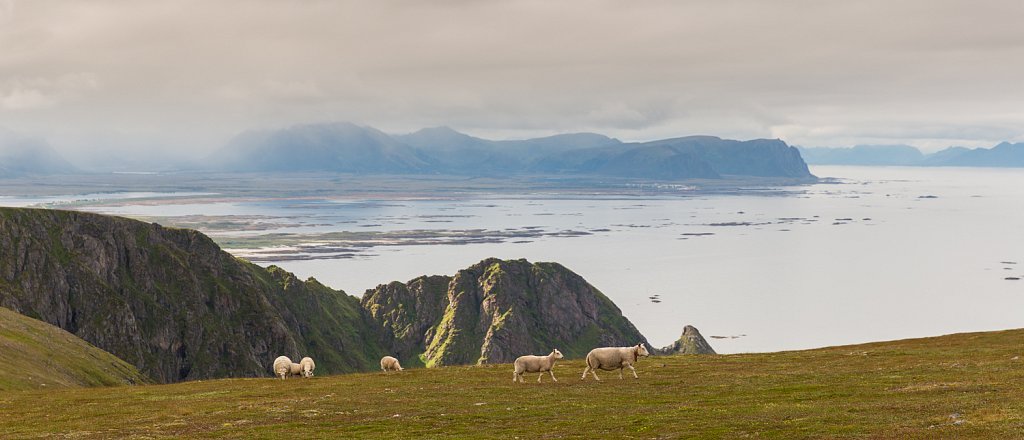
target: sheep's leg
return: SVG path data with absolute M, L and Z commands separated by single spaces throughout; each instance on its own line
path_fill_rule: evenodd
M 541 383 L 541 379 L 543 375 L 543 372 L 540 372 L 538 376 L 537 382 L 540 383 Z
M 622 379 L 623 379 L 622 372 L 623 368 L 621 366 L 618 370 L 619 378 Z
M 596 373 L 596 368 L 591 368 L 591 373 L 595 379 L 595 380 L 600 381 L 600 380 Z
M 557 382 L 557 380 L 553 374 L 553 370 L 549 370 L 550 375 L 553 381 Z
M 638 379 L 638 377 L 634 367 L 631 364 L 627 366 L 631 369 L 631 370 L 634 376 L 634 378 Z
M 518 374 L 517 372 L 513 372 L 513 383 L 515 383 L 517 382 Z
M 589 365 L 585 368 L 585 369 L 581 377 L 581 380 L 584 380 L 586 377 L 586 375 L 590 369 L 591 369 Z

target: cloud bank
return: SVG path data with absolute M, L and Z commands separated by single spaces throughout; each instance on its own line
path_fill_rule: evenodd
M 989 146 L 1003 140 L 1024 141 L 1024 27 L 1018 26 L 1024 3 L 1015 0 L 979 2 L 938 0 L 874 1 L 661 1 L 629 2 L 596 0 L 542 1 L 183 1 L 168 2 L 0 0 L 0 126 L 47 139 L 63 151 L 99 148 L 200 152 L 216 147 L 241 130 L 309 122 L 347 120 L 398 133 L 441 124 L 489 138 L 518 138 L 572 131 L 595 131 L 626 140 L 642 140 L 697 133 L 733 138 L 780 138 L 799 145 L 850 145 L 860 143 L 908 143 L 929 149 L 950 145 Z

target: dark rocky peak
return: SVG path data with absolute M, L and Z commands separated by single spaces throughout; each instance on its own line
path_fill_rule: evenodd
M 677 354 L 716 354 L 713 348 L 708 343 L 696 328 L 690 325 L 686 325 L 679 339 L 672 344 L 661 349 L 654 351 L 658 354 L 666 355 Z

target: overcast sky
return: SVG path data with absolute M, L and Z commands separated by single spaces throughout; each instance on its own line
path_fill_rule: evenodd
M 208 152 L 241 130 L 343 120 L 401 133 L 439 124 L 489 138 L 519 138 L 563 132 L 596 131 L 629 141 L 702 134 L 742 139 L 779 138 L 802 146 L 907 143 L 930 149 L 951 145 L 989 146 L 1004 140 L 1024 140 L 1024 1 L 887 0 L 883 1 L 727 1 L 380 1 L 96 1 L 0 0 L 0 129 L 46 138 L 59 149 L 105 146 Z

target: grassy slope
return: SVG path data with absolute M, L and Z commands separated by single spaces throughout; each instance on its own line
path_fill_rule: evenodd
M 604 382 L 580 381 L 581 360 L 564 361 L 554 369 L 562 381 L 537 385 L 533 374 L 528 383 L 512 385 L 510 365 L 408 370 L 390 375 L 367 373 L 282 381 L 271 379 L 234 379 L 150 386 L 0 393 L 0 424 L 12 438 L 67 434 L 85 437 L 141 435 L 246 438 L 432 438 L 436 437 L 555 438 L 563 437 L 616 438 L 744 437 L 767 438 L 1018 438 L 1024 430 L 1024 359 L 1024 329 L 771 354 L 657 357 L 639 362 L 640 380 L 619 380 L 614 373 L 603 373 Z
M 5 308 L 0 308 L 0 374 L 0 391 L 50 387 L 111 385 L 149 382 L 133 366 L 63 330 L 38 320 L 23 316 Z

